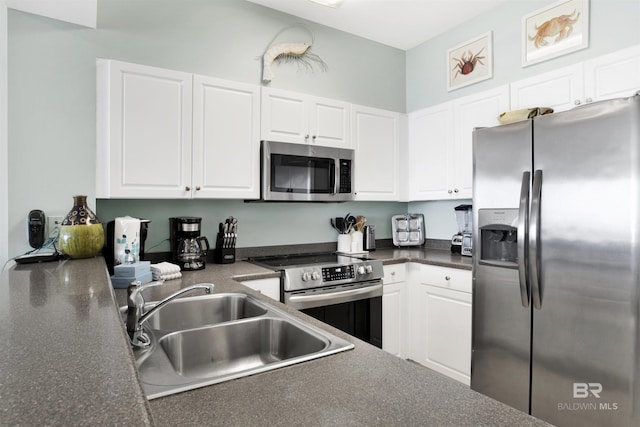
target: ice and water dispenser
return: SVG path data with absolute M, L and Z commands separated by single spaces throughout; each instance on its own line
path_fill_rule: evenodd
M 479 243 L 480 247 L 477 255 L 480 263 L 504 267 L 517 268 L 517 233 L 518 209 L 478 209 L 478 216 Z

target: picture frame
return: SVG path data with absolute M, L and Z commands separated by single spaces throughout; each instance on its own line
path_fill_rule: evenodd
M 493 77 L 493 62 L 492 39 L 492 31 L 488 32 L 448 49 L 447 54 L 447 88 L 449 92 Z
M 522 66 L 524 67 L 554 58 L 586 48 L 589 44 L 589 0 L 561 0 L 522 17 Z

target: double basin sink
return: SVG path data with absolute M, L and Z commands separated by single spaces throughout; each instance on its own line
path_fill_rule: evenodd
M 253 296 L 242 293 L 223 293 L 191 297 L 178 298 L 170 302 L 149 317 L 143 326 L 152 341 L 148 348 L 133 350 L 142 387 L 148 399 L 152 399 L 271 370 L 303 362 L 351 349 L 354 345 Z M 126 318 L 126 306 L 120 309 Z M 150 308 L 156 303 L 149 303 L 145 307 Z

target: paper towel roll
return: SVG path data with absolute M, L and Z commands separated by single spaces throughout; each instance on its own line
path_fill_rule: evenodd
M 129 216 L 115 218 L 114 243 L 114 265 L 127 264 L 136 262 L 139 258 L 140 244 L 140 219 Z

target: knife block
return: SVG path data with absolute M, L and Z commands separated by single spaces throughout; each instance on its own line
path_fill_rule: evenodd
M 231 247 L 224 247 L 224 233 L 218 233 L 216 240 L 216 246 L 214 250 L 214 258 L 213 256 L 214 263 L 221 264 L 227 264 L 234 263 L 236 259 L 236 253 L 235 246 Z

